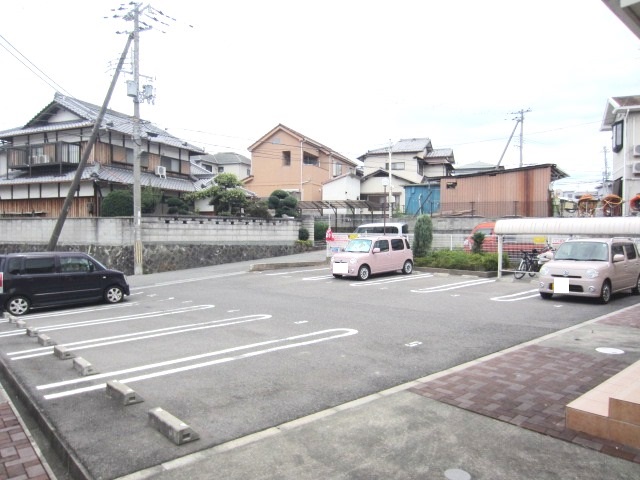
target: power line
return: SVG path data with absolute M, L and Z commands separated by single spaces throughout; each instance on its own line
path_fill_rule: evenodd
M 21 63 L 36 76 L 56 91 L 64 93 L 68 96 L 73 97 L 73 96 L 32 62 L 14 46 L 3 36 L 1 34 L 0 37 L 6 44 L 10 46 L 13 51 L 8 48 L 5 44 L 0 44 L 4 49 Z M 37 70 L 37 72 L 33 70 Z

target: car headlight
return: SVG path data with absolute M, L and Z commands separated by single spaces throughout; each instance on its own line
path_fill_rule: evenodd
M 539 271 L 540 275 L 545 276 L 549 275 L 549 268 L 547 266 L 543 266 Z
M 590 279 L 597 278 L 599 275 L 599 271 L 595 269 L 588 269 L 585 273 L 585 277 Z

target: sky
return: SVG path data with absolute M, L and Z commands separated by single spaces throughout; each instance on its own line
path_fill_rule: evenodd
M 155 102 L 141 104 L 141 117 L 210 153 L 233 151 L 250 157 L 247 147 L 281 123 L 351 159 L 401 139 L 429 137 L 434 148 L 453 148 L 456 167 L 477 162 L 499 163 L 509 169 L 520 165 L 520 124 L 509 142 L 519 111 L 524 111 L 522 165 L 555 163 L 578 187 L 602 180 L 606 164 L 611 169 L 611 133 L 599 131 L 609 97 L 640 94 L 640 42 L 600 0 L 394 0 L 343 0 L 303 1 L 290 0 L 180 1 L 160 0 L 142 4 L 163 12 L 150 22 L 153 28 L 140 34 L 140 74 L 156 88 Z M 0 131 L 24 125 L 53 100 L 55 90 L 98 105 L 102 105 L 127 37 L 134 24 L 113 16 L 120 3 L 103 0 L 33 0 L 3 4 L 0 26 Z M 122 113 L 133 114 L 133 102 L 125 93 L 130 74 L 121 74 L 109 107 Z

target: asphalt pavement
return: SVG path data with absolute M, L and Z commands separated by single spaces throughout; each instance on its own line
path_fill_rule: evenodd
M 448 480 L 511 479 L 639 479 L 640 475 L 640 451 L 569 429 L 565 425 L 564 411 L 567 404 L 640 359 L 640 306 L 640 302 L 629 307 L 451 369 L 205 450 L 122 477 L 128 480 L 155 478 L 162 480 L 189 479 L 442 479 Z M 7 395 L 0 391 L 0 479 L 56 478 Z M 252 265 L 254 269 L 323 263 L 324 251 L 266 260 Z M 600 347 L 607 347 L 604 351 L 625 352 L 617 355 L 602 353 Z

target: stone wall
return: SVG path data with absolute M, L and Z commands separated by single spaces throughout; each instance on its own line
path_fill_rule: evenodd
M 218 217 L 142 217 L 141 232 L 143 247 L 143 273 L 152 273 L 193 268 L 300 253 L 310 248 L 297 243 L 300 226 L 307 228 L 313 239 L 313 219 L 275 219 L 268 221 L 261 219 L 245 219 Z M 133 219 L 129 217 L 110 218 L 71 218 L 66 220 L 56 247 L 57 251 L 80 251 L 88 253 L 107 266 L 124 272 L 130 275 L 134 273 L 133 242 L 134 238 Z M 0 219 L 0 253 L 36 251 L 46 251 L 57 220 L 38 218 L 21 218 L 17 219 Z
M 143 270 L 145 274 L 201 267 L 302 253 L 310 249 L 297 243 L 290 245 L 243 245 L 213 244 L 152 244 L 143 245 Z M 110 268 L 122 271 L 128 275 L 132 275 L 134 271 L 133 258 L 133 246 L 74 245 L 65 244 L 58 246 L 57 251 L 81 251 L 89 254 Z M 41 244 L 34 245 L 25 243 L 17 244 L 1 243 L 0 248 L 0 253 L 46 251 L 48 246 Z

